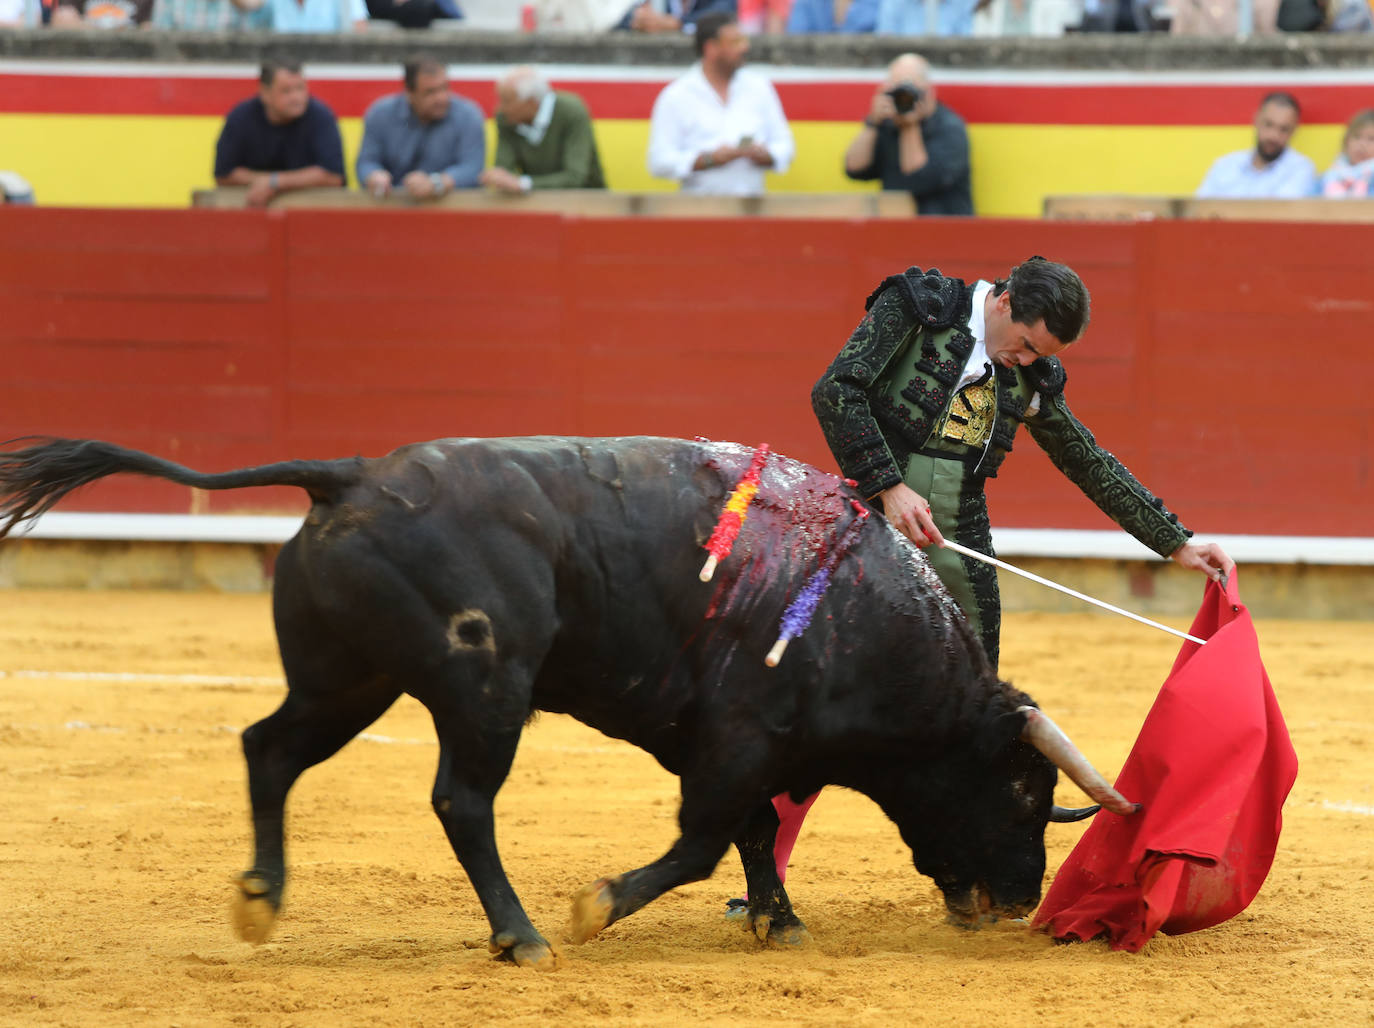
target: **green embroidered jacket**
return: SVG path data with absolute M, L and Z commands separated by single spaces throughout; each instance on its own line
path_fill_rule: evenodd
M 1110 453 L 1099 446 L 1090 432 L 1071 412 L 1063 396 L 1066 374 L 1057 358 L 1041 358 L 1028 367 L 995 367 L 991 432 L 981 431 L 978 446 L 966 445 L 943 431 L 953 414 L 957 423 L 969 412 L 951 408 L 958 395 L 954 391 L 974 342 L 970 328 L 972 289 L 962 281 L 914 268 L 885 280 L 867 300 L 867 314 L 812 391 L 813 409 L 843 474 L 855 480 L 866 497 L 903 481 L 903 471 L 912 452 L 962 461 L 968 469 L 968 483 L 979 492 L 1011 450 L 1017 429 L 1023 423 L 1057 468 L 1117 524 L 1157 554 L 1168 557 L 1193 534 Z M 1038 393 L 1039 408 L 1033 415 L 1027 410 Z

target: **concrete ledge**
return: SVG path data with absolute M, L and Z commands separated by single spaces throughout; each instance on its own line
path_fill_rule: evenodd
M 1115 194 L 1066 194 L 1045 196 L 1043 212 L 1046 219 L 1129 221 L 1174 218 L 1259 221 L 1332 221 L 1344 223 L 1374 221 L 1374 199 L 1333 199 L 1318 197 L 1303 199 L 1201 199 L 1190 196 L 1170 196 Z
M 352 63 L 396 65 L 421 48 L 451 63 L 636 65 L 683 68 L 693 61 L 693 45 L 689 37 L 673 34 L 642 36 L 631 33 L 578 34 L 489 32 L 463 29 L 393 31 L 389 29 L 339 35 L 138 31 L 0 29 L 0 58 L 188 62 L 258 62 L 265 57 L 289 53 L 310 64 Z M 1207 72 L 1244 69 L 1368 69 L 1374 62 L 1374 37 L 1370 33 L 1257 35 L 1246 39 L 1103 33 L 1050 38 L 924 37 L 862 35 L 790 35 L 756 37 L 751 44 L 751 64 L 882 69 L 897 54 L 916 48 L 938 68 L 1159 71 L 1189 69 Z
M 750 197 L 696 195 L 671 192 L 630 193 L 598 189 L 566 190 L 538 190 L 517 197 L 478 189 L 458 189 L 434 200 L 417 201 L 397 194 L 380 199 L 357 189 L 321 188 L 286 192 L 268 204 L 272 208 L 424 209 L 431 210 L 547 213 L 588 217 L 720 218 L 752 217 L 857 219 L 880 218 L 911 219 L 915 209 L 907 192 L 883 191 L 856 193 L 769 193 Z M 240 209 L 246 208 L 247 187 L 225 187 L 192 192 L 193 208 Z

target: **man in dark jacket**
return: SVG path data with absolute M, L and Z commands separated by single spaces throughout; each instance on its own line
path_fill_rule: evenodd
M 965 124 L 958 115 L 938 102 L 926 60 L 908 52 L 891 61 L 886 80 L 875 93 L 862 128 L 846 150 L 844 164 L 849 179 L 881 181 L 884 190 L 911 192 L 920 215 L 972 215 L 969 145 Z
M 218 186 L 247 185 L 249 206 L 264 206 L 280 193 L 295 189 L 344 186 L 345 178 L 342 142 L 336 118 L 328 106 L 311 96 L 299 62 L 280 59 L 266 61 L 261 65 L 259 94 L 236 105 L 228 114 L 216 146 L 214 174 Z
M 1089 295 L 1078 275 L 1066 266 L 1036 256 L 1013 269 L 1005 280 L 971 283 L 914 268 L 884 281 L 868 300 L 868 312 L 812 392 L 813 409 L 841 470 L 917 546 L 942 543 L 946 535 L 968 548 L 993 555 L 984 486 L 1011 449 L 1015 432 L 1023 424 L 1056 466 L 1122 528 L 1159 555 L 1212 576 L 1229 574 L 1235 564 L 1218 545 L 1190 543 L 1191 532 L 1076 420 L 1064 399 L 1065 371 L 1057 355 L 1084 332 L 1089 318 Z M 925 551 L 930 563 L 979 633 L 994 669 L 999 657 L 1000 599 L 993 567 L 936 545 Z

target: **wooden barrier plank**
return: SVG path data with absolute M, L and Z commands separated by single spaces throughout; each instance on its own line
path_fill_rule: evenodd
M 952 275 L 996 277 L 1033 252 L 1064 260 L 1082 271 L 1096 308 L 1088 336 L 1065 356 L 1071 405 L 1099 438 L 1192 526 L 1212 533 L 1374 535 L 1371 417 L 1357 386 L 1374 370 L 1374 352 L 1361 345 L 1372 259 L 1358 225 L 1225 222 L 1058 223 L 936 219 L 911 222 L 773 219 L 622 219 L 402 211 L 154 212 L 0 211 L 0 256 L 12 263 L 43 247 L 43 214 L 62 238 L 43 251 L 163 268 L 181 239 L 190 266 L 211 267 L 216 252 L 242 257 L 260 283 L 260 297 L 244 302 L 222 292 L 194 298 L 140 292 L 13 297 L 0 330 L 0 430 L 6 438 L 36 431 L 105 437 L 204 466 L 388 451 L 403 443 L 439 436 L 537 433 L 699 434 L 774 447 L 833 468 L 809 407 L 810 388 L 863 315 L 863 300 L 882 278 L 912 264 L 937 264 Z M 989 494 L 995 522 L 1004 527 L 1110 528 L 1106 521 L 1023 435 Z M 132 478 L 80 495 L 78 509 L 259 510 L 301 502 L 287 490 L 263 497 L 209 496 Z M 222 224 L 226 245 L 206 238 Z

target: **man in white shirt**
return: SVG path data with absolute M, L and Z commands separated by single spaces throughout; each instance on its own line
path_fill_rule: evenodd
M 697 22 L 695 41 L 700 60 L 688 72 L 665 87 L 656 100 L 652 112 L 647 167 L 653 176 L 679 181 L 685 194 L 754 196 L 764 193 L 764 171 L 785 172 L 794 157 L 794 142 L 775 89 L 767 78 L 742 66 L 750 44 L 732 14 L 704 14 Z
M 1253 149 L 1226 154 L 1215 161 L 1197 191 L 1197 197 L 1242 198 L 1298 198 L 1314 195 L 1317 185 L 1317 175 L 1312 160 L 1288 146 L 1301 118 L 1297 99 L 1287 92 L 1274 92 L 1265 96 L 1255 116 L 1256 145 Z

